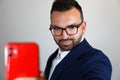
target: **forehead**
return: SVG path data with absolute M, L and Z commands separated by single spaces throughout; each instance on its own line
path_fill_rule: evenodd
M 51 25 L 61 26 L 65 26 L 73 24 L 76 24 L 81 22 L 81 18 L 80 13 L 76 8 L 73 8 L 67 11 L 61 12 L 57 11 L 53 11 L 52 15 L 51 16 Z

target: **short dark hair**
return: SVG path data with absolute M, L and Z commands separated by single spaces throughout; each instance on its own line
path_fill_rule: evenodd
M 51 10 L 51 15 L 53 11 L 60 11 L 61 12 L 69 10 L 74 7 L 80 12 L 81 17 L 82 21 L 84 20 L 82 8 L 81 7 L 76 0 L 55 0 L 53 3 Z

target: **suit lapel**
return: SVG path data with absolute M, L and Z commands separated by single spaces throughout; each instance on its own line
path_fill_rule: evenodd
M 76 63 L 76 59 L 73 59 L 70 54 L 69 52 L 68 54 L 56 67 L 52 75 L 50 80 L 56 80 L 57 77 L 61 74 L 63 73 L 61 72 L 65 72 L 63 71 L 67 69 L 74 63 Z
M 49 58 L 45 69 L 45 75 L 47 80 L 48 80 L 49 75 L 52 63 L 52 61 L 56 56 L 58 52 L 58 48 Z

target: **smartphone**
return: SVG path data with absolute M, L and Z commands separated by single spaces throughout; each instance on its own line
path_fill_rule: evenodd
M 5 68 L 6 80 L 13 80 L 20 77 L 39 77 L 40 73 L 39 68 L 40 68 L 39 61 L 39 45 L 38 47 L 37 43 L 31 42 L 10 42 L 6 44 L 4 48 L 5 50 Z

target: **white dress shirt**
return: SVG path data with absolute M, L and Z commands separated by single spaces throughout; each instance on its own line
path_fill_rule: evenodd
M 50 79 L 55 68 L 58 63 L 71 51 L 67 51 L 61 52 L 61 50 L 59 48 L 57 56 L 53 59 L 51 68 L 49 76 L 49 79 L 47 80 L 51 80 Z

